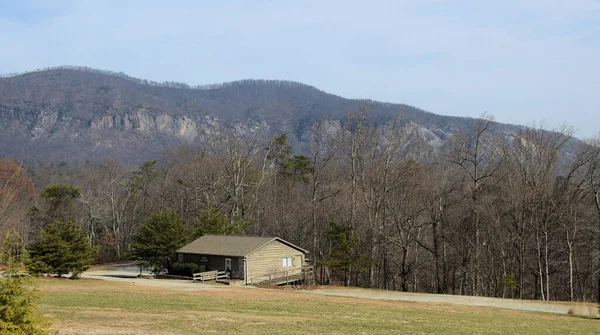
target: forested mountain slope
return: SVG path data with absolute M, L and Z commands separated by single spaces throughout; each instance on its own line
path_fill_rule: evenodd
M 129 77 L 123 74 L 80 67 L 59 67 L 0 78 L 0 156 L 31 159 L 74 160 L 101 160 L 109 158 L 134 163 L 154 158 L 167 147 L 182 143 L 197 143 L 217 124 L 244 132 L 265 130 L 273 136 L 283 133 L 289 133 L 290 142 L 301 150 L 310 128 L 320 119 L 328 117 L 342 125 L 348 113 L 359 108 L 364 101 L 342 98 L 296 82 L 264 80 L 245 80 L 222 84 L 195 87 L 173 82 L 157 83 Z M 405 122 L 413 122 L 419 129 L 418 133 L 433 149 L 444 142 L 448 135 L 459 130 L 468 130 L 473 121 L 469 118 L 441 116 L 406 105 L 375 102 L 369 102 L 370 115 L 375 122 L 385 123 L 400 113 Z M 513 135 L 519 127 L 497 124 L 495 130 Z

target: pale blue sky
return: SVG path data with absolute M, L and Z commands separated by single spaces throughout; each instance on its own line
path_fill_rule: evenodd
M 291 1 L 172 1 L 0 0 L 0 73 L 17 72 L 55 65 L 82 65 L 126 73 L 132 76 L 158 81 L 171 80 L 197 85 L 251 78 L 280 79 L 299 81 L 341 96 L 410 104 L 438 114 L 476 117 L 487 111 L 502 122 L 530 125 L 534 122 L 544 122 L 548 128 L 556 128 L 563 122 L 575 126 L 578 138 L 598 135 L 600 108 L 600 0 L 464 1 L 421 0 L 407 1 L 315 1 L 311 0 Z

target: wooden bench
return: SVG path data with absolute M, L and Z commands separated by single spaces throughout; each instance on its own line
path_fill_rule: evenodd
M 193 276 L 193 281 L 199 280 L 203 282 L 209 280 L 215 280 L 215 281 L 219 279 L 229 278 L 229 276 L 225 271 L 221 271 L 215 270 L 214 271 L 210 271 L 198 273 L 194 273 Z

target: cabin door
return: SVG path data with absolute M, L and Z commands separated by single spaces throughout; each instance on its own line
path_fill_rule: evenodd
M 232 268 L 232 262 L 231 258 L 225 258 L 225 271 L 228 272 L 228 271 L 230 272 Z

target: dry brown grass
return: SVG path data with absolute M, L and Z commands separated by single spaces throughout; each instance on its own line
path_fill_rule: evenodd
M 37 279 L 37 283 L 44 293 L 40 307 L 44 314 L 56 320 L 54 328 L 61 334 L 192 334 L 196 333 L 221 334 L 429 334 L 594 334 L 600 331 L 599 321 L 571 316 L 444 304 L 378 300 L 314 295 L 290 290 L 269 290 L 240 288 L 190 292 L 118 282 L 94 280 L 79 280 Z
M 568 314 L 579 316 L 591 317 L 596 318 L 600 318 L 599 305 L 594 303 L 577 303 L 576 305 L 569 307 Z

